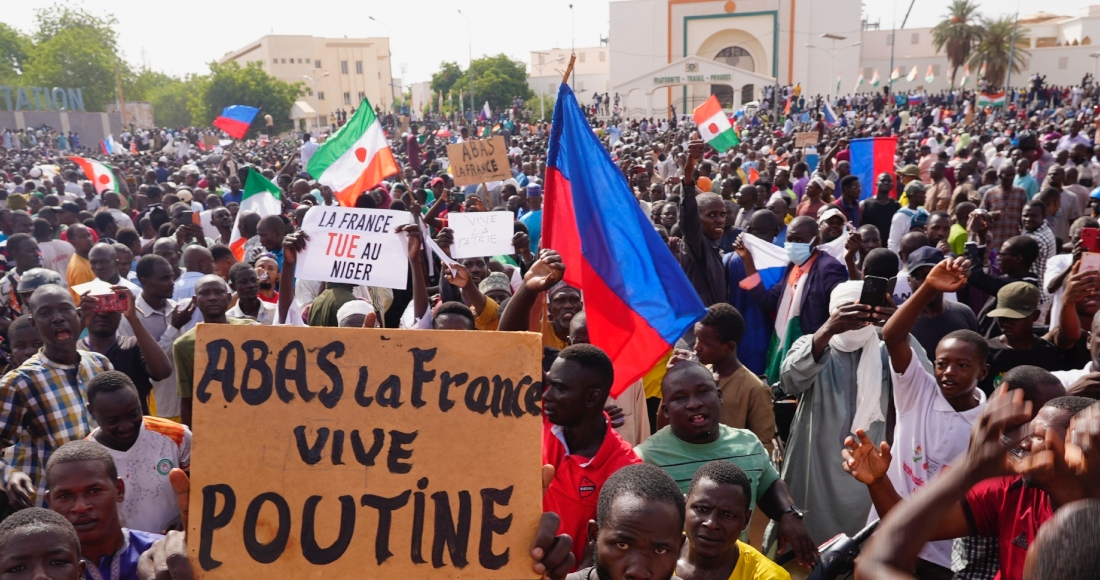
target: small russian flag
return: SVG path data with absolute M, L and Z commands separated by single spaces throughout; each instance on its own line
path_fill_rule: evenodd
M 881 173 L 888 173 L 893 174 L 895 170 L 894 161 L 897 145 L 897 137 L 859 138 L 852 140 L 849 145 L 851 174 L 859 178 L 861 186 L 861 200 L 871 197 L 875 192 L 875 177 Z
M 745 233 L 740 237 L 752 256 L 756 268 L 760 276 L 764 289 L 768 290 L 781 280 L 788 264 L 790 261 L 784 248 L 764 241 L 750 233 Z
M 487 101 L 485 101 L 483 108 L 479 114 L 479 120 L 483 121 L 487 121 L 492 115 L 491 110 Z
M 916 106 L 920 104 L 922 100 L 921 94 L 910 94 L 908 97 L 908 104 L 911 106 Z
M 260 109 L 254 107 L 239 105 L 233 105 L 224 108 L 221 114 L 212 122 L 213 126 L 220 128 L 235 139 L 242 139 L 245 135 L 252 122 L 257 115 Z
M 825 123 L 830 126 L 835 126 L 839 124 L 839 119 L 835 112 L 829 103 L 825 101 L 823 108 L 823 114 Z

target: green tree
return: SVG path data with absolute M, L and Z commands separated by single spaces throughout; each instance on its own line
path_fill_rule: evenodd
M 479 110 L 487 99 L 493 112 L 499 112 L 511 107 L 513 98 L 518 96 L 525 101 L 534 94 L 527 85 L 526 66 L 502 53 L 497 55 L 475 59 L 472 64 L 474 79 L 474 88 L 476 101 L 471 108 L 475 110 Z
M 44 41 L 39 42 L 32 50 L 24 77 L 28 86 L 60 87 L 82 88 L 85 109 L 89 111 L 102 111 L 105 104 L 116 98 L 115 65 L 126 68 L 108 44 L 94 30 L 84 27 L 71 27 L 57 32 Z
M 1015 47 L 1013 51 L 1012 40 L 1014 35 L 1015 21 L 1013 16 L 1004 16 L 994 20 L 982 19 L 982 30 L 969 62 L 971 69 L 979 69 L 984 64 L 986 68 L 985 80 L 993 86 L 1002 86 L 1011 60 L 1012 72 L 1019 72 L 1026 67 L 1030 54 L 1027 49 L 1030 45 L 1027 28 L 1020 28 L 1015 31 Z
M 4 23 L 0 23 L 0 84 L 15 84 L 25 69 L 29 52 L 33 46 L 31 39 L 23 33 Z
M 971 50 L 977 41 L 981 33 L 981 28 L 978 23 L 978 6 L 976 0 L 953 0 L 943 20 L 933 28 L 933 42 L 937 51 L 945 52 L 951 66 L 950 85 L 954 86 L 955 79 L 959 68 L 965 63 L 970 56 Z
M 453 88 L 456 83 L 465 78 L 465 73 L 456 62 L 443 62 L 440 66 L 440 70 L 432 75 L 430 87 L 433 92 L 438 93 L 443 93 L 444 95 Z
M 539 119 L 544 110 L 545 113 L 545 120 L 549 121 L 552 117 L 556 101 L 554 94 L 542 94 L 542 106 L 540 109 L 540 97 L 536 95 L 530 98 L 525 101 L 525 107 L 529 114 L 528 119 Z
M 289 118 L 290 110 L 297 98 L 305 93 L 304 83 L 298 82 L 292 84 L 278 79 L 265 72 L 258 61 L 250 62 L 243 68 L 234 60 L 224 64 L 210 63 L 211 74 L 208 79 L 200 80 L 196 83 L 202 95 L 200 99 L 191 99 L 188 104 L 195 124 L 209 124 L 219 115 L 224 107 L 232 105 L 245 105 L 261 108 L 258 118 L 264 114 L 271 114 L 274 119 L 276 132 L 286 131 L 293 128 L 293 123 Z M 261 121 L 249 129 L 249 137 L 255 136 L 263 126 Z
M 128 66 L 119 59 L 117 45 L 117 20 L 112 16 L 98 16 L 66 4 L 57 4 L 36 11 L 36 29 L 33 35 L 34 45 L 28 52 L 24 79 L 27 86 L 70 87 L 83 89 L 85 109 L 91 111 L 102 111 L 105 104 L 116 98 L 115 67 L 119 66 L 124 77 L 129 77 Z

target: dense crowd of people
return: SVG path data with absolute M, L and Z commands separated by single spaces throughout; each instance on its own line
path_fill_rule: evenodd
M 616 369 L 607 354 L 589 342 L 584 292 L 563 282 L 562 256 L 541 243 L 549 126 L 513 114 L 484 123 L 384 118 L 401 172 L 357 196 L 355 207 L 413 212 L 445 253 L 455 241 L 447 219 L 451 212 L 510 211 L 515 217 L 512 254 L 462 259 L 442 269 L 416 226 L 404 227 L 410 268 L 405 290 L 305 280 L 296 275 L 298 255 L 312 242 L 299 228 L 310 207 L 337 205 L 333 191 L 305 170 L 324 137 L 300 136 L 227 143 L 209 129 L 139 130 L 120 136 L 125 147 L 110 155 L 83 147 L 84 156 L 110 164 L 118 188 L 101 188 L 65 156 L 80 144 L 58 133 L 29 142 L 25 132 L 5 131 L 0 156 L 0 345 L 7 367 L 0 383 L 0 464 L 7 500 L 0 528 L 0 574 L 51 569 L 50 578 L 187 578 L 185 525 L 197 324 L 279 325 L 541 333 L 545 355 L 543 464 L 553 466 L 531 562 L 536 573 L 551 578 L 786 579 L 815 567 L 836 578 L 834 562 L 819 555 L 837 535 L 862 538 L 875 531 L 854 573 L 861 578 L 983 579 L 1094 578 L 1100 566 L 1100 405 L 1100 168 L 1096 152 L 1097 95 L 1090 86 L 1054 88 L 1031 84 L 1002 107 L 978 106 L 974 91 L 915 95 L 868 94 L 825 100 L 789 86 L 735 117 L 741 144 L 725 152 L 706 146 L 689 120 L 619 119 L 617 95 L 592 101 L 593 130 L 708 311 L 646 376 L 611 398 Z M 513 179 L 456 188 L 444 145 L 491 134 L 505 137 Z M 873 136 L 896 136 L 895 169 L 873 176 L 873 192 L 853 173 L 852 140 Z M 257 171 L 279 188 L 283 212 L 269 216 L 239 210 L 248 172 Z M 796 133 L 816 132 L 816 146 L 795 146 Z M 766 101 L 779 97 L 792 105 L 777 117 Z M 237 236 L 246 241 L 240 253 L 228 245 Z

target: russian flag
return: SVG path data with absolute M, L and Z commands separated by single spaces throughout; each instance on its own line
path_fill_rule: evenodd
M 784 248 L 765 241 L 749 233 L 743 233 L 741 239 L 752 256 L 756 268 L 760 276 L 761 282 L 765 290 L 769 290 L 782 279 L 785 271 L 790 261 Z
M 220 128 L 235 139 L 242 139 L 245 135 L 250 125 L 258 113 L 260 108 L 239 105 L 234 105 L 224 108 L 221 114 L 213 122 L 213 126 Z
M 104 154 L 109 155 L 113 154 L 113 149 L 109 140 L 100 141 L 101 150 Z
M 583 290 L 591 342 L 605 351 L 614 362 L 615 380 L 611 395 L 617 395 L 650 370 L 673 346 L 686 329 L 707 312 L 682 269 L 640 207 L 624 177 L 589 126 L 572 90 L 564 82 L 559 89 L 553 117 L 546 172 L 543 246 L 559 251 L 566 267 L 564 282 Z
M 884 172 L 893 175 L 895 171 L 895 158 L 897 143 L 897 137 L 877 137 L 869 138 L 855 139 L 849 142 L 851 174 L 859 178 L 861 185 L 861 200 L 873 196 L 875 192 L 875 179 L 877 175 Z
M 824 120 L 828 126 L 836 126 L 839 122 L 839 118 L 828 102 L 824 102 L 823 111 Z
M 922 98 L 920 94 L 910 94 L 908 97 L 908 104 L 911 106 L 918 106 L 921 102 Z
M 479 114 L 479 120 L 483 121 L 487 121 L 492 115 L 491 110 L 487 101 L 485 101 L 483 108 Z

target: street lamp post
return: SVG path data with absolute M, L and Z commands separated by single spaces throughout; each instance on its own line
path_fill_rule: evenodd
M 831 58 L 831 71 L 835 72 L 835 56 L 841 51 L 854 47 L 860 46 L 862 42 L 856 42 L 849 45 L 838 48 L 836 46 L 836 42 L 846 40 L 847 37 L 827 33 L 823 33 L 820 37 L 831 40 L 832 44 L 831 48 L 820 47 L 812 44 L 806 44 L 805 47 L 821 50 L 827 52 Z
M 469 41 L 468 45 L 469 61 L 470 91 L 471 97 L 471 110 L 473 111 L 476 106 L 474 92 L 474 76 L 472 66 L 472 29 L 469 18 L 458 8 L 457 12 L 467 20 Z M 471 121 L 473 117 L 471 114 Z
M 542 84 L 542 68 L 547 64 L 562 62 L 565 57 L 560 57 L 548 63 L 541 63 L 533 65 L 538 68 L 539 80 L 540 118 L 545 121 L 545 112 L 543 92 L 541 88 Z M 535 51 L 533 54 L 548 55 L 551 53 L 547 53 Z
M 387 65 L 389 69 L 389 83 L 391 91 L 391 103 L 392 101 L 394 111 L 397 112 L 397 100 L 394 94 L 395 83 L 393 82 L 392 69 L 392 51 L 390 45 L 392 41 L 392 37 L 388 25 L 380 21 L 372 16 L 368 16 L 368 19 L 381 25 L 386 29 L 387 39 Z
M 315 127 L 319 128 L 320 126 L 318 119 L 319 115 L 319 102 L 317 86 L 317 81 L 315 78 L 308 75 L 303 75 L 303 79 L 304 78 L 310 81 L 313 85 L 313 94 L 315 101 L 317 109 L 315 109 Z M 326 72 L 320 77 L 323 78 L 329 76 L 330 73 Z

